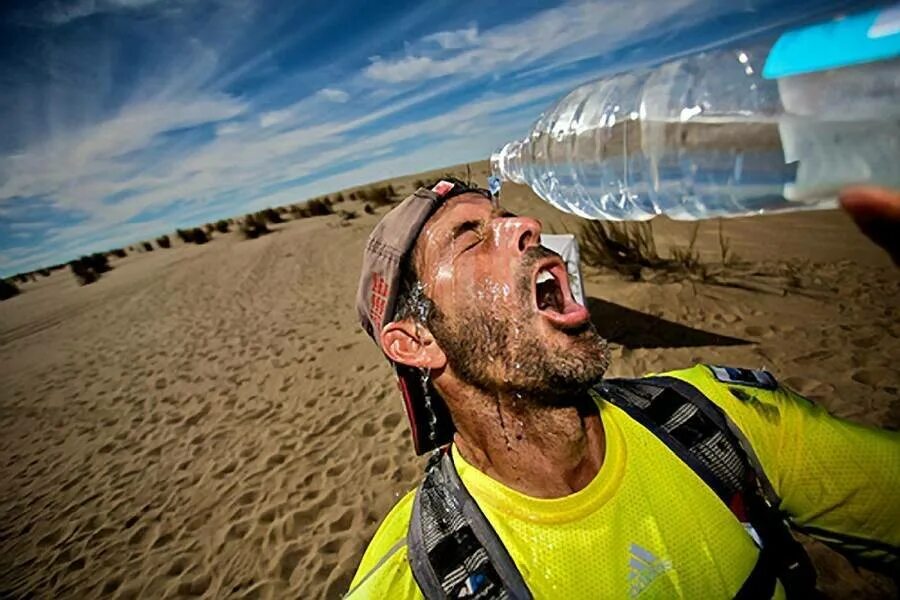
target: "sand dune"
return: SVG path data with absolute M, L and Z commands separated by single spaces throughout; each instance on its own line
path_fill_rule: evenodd
M 415 485 L 423 462 L 413 457 L 407 427 L 389 367 L 357 324 L 353 302 L 363 242 L 379 215 L 361 215 L 343 227 L 336 216 L 292 221 L 261 239 L 244 241 L 235 233 L 220 235 L 204 246 L 179 246 L 111 261 L 114 269 L 95 284 L 79 288 L 68 270 L 23 286 L 23 294 L 0 305 L 0 479 L 0 596 L 157 598 L 170 596 L 338 598 L 345 590 L 372 532 L 399 495 Z M 785 382 L 842 416 L 870 424 L 900 426 L 900 273 L 838 213 L 813 213 L 727 222 L 725 231 L 737 253 L 763 270 L 791 267 L 797 286 L 812 293 L 780 295 L 686 281 L 659 283 L 626 282 L 614 275 L 586 270 L 586 290 L 597 325 L 614 343 L 613 375 L 634 375 L 703 361 L 770 368 Z M 882 597 L 892 589 L 884 579 L 855 572 L 843 559 L 817 546 L 815 552 L 825 590 L 835 596 Z M 503 192 L 507 206 L 536 213 L 558 232 L 575 224 L 518 187 Z M 656 228 L 661 247 L 683 239 L 688 225 L 661 221 Z M 700 248 L 710 261 L 716 256 L 715 227 L 701 229 Z M 394 181 L 398 191 L 406 192 L 419 175 Z

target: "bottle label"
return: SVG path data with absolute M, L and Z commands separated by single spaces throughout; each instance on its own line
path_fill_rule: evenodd
M 763 70 L 763 78 L 774 79 L 882 60 L 886 60 L 900 56 L 900 3 L 890 7 L 858 14 L 828 22 L 788 31 L 782 35 L 771 49 Z

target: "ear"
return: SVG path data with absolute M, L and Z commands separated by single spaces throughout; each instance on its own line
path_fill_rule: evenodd
M 440 348 L 430 332 L 426 327 L 417 324 L 408 319 L 400 321 L 394 321 L 384 326 L 381 333 L 381 344 L 386 355 L 394 362 L 412 367 L 438 370 L 444 367 L 446 363 L 446 356 Z

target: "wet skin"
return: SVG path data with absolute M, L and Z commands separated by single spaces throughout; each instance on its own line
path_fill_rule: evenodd
M 383 346 L 393 360 L 430 371 L 435 386 L 448 405 L 457 429 L 455 442 L 465 458 L 481 470 L 513 488 L 536 497 L 559 497 L 584 487 L 596 475 L 603 458 L 603 433 L 599 415 L 583 391 L 602 375 L 608 363 L 606 344 L 593 328 L 586 310 L 572 300 L 562 259 L 540 246 L 541 223 L 531 218 L 516 216 L 493 206 L 484 197 L 473 194 L 453 198 L 427 222 L 420 235 L 413 256 L 424 290 L 438 310 L 427 326 L 407 321 L 389 323 L 382 332 Z M 555 304 L 540 309 L 536 282 L 540 272 L 552 273 L 559 286 Z

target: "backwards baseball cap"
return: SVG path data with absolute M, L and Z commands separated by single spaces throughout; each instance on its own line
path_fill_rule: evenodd
M 484 189 L 472 187 L 456 179 L 445 178 L 430 188 L 421 187 L 385 215 L 369 236 L 364 252 L 362 269 L 357 296 L 357 308 L 363 328 L 381 348 L 381 332 L 385 324 L 392 322 L 398 308 L 397 302 L 403 277 L 403 270 L 425 223 L 450 198 L 466 193 L 476 193 L 492 199 L 491 193 Z M 399 385 L 412 432 L 415 450 L 418 456 L 452 441 L 454 427 L 446 405 L 427 378 L 423 378 L 417 369 L 394 362 Z

